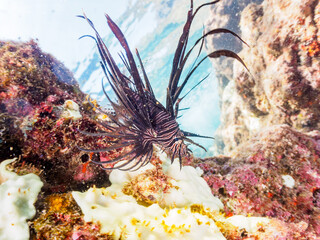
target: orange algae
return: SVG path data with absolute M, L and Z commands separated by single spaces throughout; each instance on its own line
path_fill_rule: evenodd
M 72 224 L 75 224 L 81 217 L 80 209 L 78 207 L 70 194 L 54 194 L 47 197 L 44 202 L 45 208 L 42 213 L 33 223 L 33 227 L 36 233 L 37 238 L 44 239 L 50 239 L 67 237 L 68 234 L 73 228 Z
M 43 239 L 41 240 L 50 239 L 72 239 L 72 236 L 78 236 L 82 239 L 110 239 L 110 237 L 105 234 L 99 234 L 100 226 L 96 224 L 90 223 L 86 223 L 83 221 L 81 211 L 72 197 L 72 195 L 68 193 L 64 194 L 54 194 L 49 196 L 44 200 L 43 204 L 44 208 L 41 213 L 33 222 L 31 226 L 34 229 L 35 235 L 33 239 Z
M 304 45 L 301 46 L 301 49 L 307 52 L 307 54 L 311 57 L 319 56 L 320 52 L 320 43 L 316 40 L 314 40 L 309 43 L 308 41 L 308 44 Z

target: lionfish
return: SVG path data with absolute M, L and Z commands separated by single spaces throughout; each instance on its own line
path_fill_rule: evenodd
M 171 164 L 178 155 L 181 168 L 182 161 L 182 157 L 189 156 L 191 151 L 188 147 L 189 144 L 193 144 L 201 148 L 206 149 L 189 138 L 190 137 L 210 138 L 210 137 L 184 131 L 180 129 L 177 120 L 179 110 L 179 103 L 187 96 L 189 92 L 206 79 L 207 76 L 201 80 L 193 87 L 185 95 L 181 97 L 181 93 L 191 76 L 202 62 L 208 58 L 217 58 L 221 56 L 231 57 L 237 60 L 247 69 L 246 65 L 237 54 L 229 50 L 217 50 L 207 55 L 197 62 L 203 47 L 205 38 L 210 35 L 222 33 L 227 33 L 231 34 L 247 45 L 237 34 L 227 29 L 221 28 L 214 29 L 202 35 L 187 52 L 187 47 L 190 28 L 195 16 L 203 6 L 216 4 L 219 0 L 203 4 L 194 10 L 193 7 L 193 0 L 191 0 L 191 5 L 187 14 L 187 18 L 174 55 L 171 72 L 167 89 L 166 106 L 163 106 L 156 98 L 137 49 L 136 53 L 140 66 L 142 74 L 139 73 L 137 64 L 122 31 L 119 28 L 106 13 L 105 16 L 109 27 L 121 45 L 126 54 L 119 54 L 122 61 L 129 73 L 129 77 L 121 72 L 115 61 L 91 20 L 87 18 L 85 14 L 78 17 L 85 18 L 95 33 L 95 37 L 91 35 L 86 35 L 81 37 L 90 37 L 94 39 L 97 45 L 101 59 L 100 63 L 106 77 L 116 97 L 116 101 L 112 100 L 107 93 L 102 80 L 102 87 L 105 95 L 110 103 L 113 110 L 113 114 L 107 114 L 110 119 L 110 122 L 98 122 L 109 131 L 92 133 L 80 131 L 91 136 L 102 136 L 114 138 L 116 140 L 110 142 L 110 146 L 102 149 L 86 149 L 79 147 L 80 150 L 88 152 L 107 152 L 121 148 L 128 150 L 113 159 L 106 161 L 91 161 L 97 164 L 103 165 L 113 163 L 118 163 L 113 167 L 108 168 L 101 166 L 104 169 L 117 169 L 125 171 L 132 170 L 136 170 L 147 164 L 151 159 L 153 152 L 153 145 L 158 145 L 161 149 L 171 153 Z M 193 66 L 181 83 L 180 79 L 187 60 L 194 48 L 200 44 L 199 51 Z M 102 109 L 98 110 L 105 113 Z

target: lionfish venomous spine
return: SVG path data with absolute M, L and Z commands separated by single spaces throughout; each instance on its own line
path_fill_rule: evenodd
M 233 35 L 246 44 L 238 35 L 227 29 L 222 28 L 214 29 L 202 35 L 187 52 L 187 47 L 190 28 L 194 18 L 201 8 L 208 5 L 216 4 L 219 0 L 203 4 L 194 10 L 193 7 L 193 0 L 191 0 L 191 5 L 174 55 L 171 72 L 167 89 L 166 103 L 165 107 L 156 99 L 137 49 L 136 53 L 139 62 L 142 74 L 140 74 L 132 53 L 124 36 L 119 28 L 108 15 L 105 15 L 109 27 L 122 46 L 125 52 L 120 55 L 122 61 L 129 73 L 129 77 L 121 72 L 92 22 L 84 15 L 79 17 L 86 19 L 89 24 L 95 32 L 95 37 L 91 35 L 86 35 L 82 37 L 90 37 L 95 40 L 101 57 L 101 66 L 110 85 L 116 96 L 116 101 L 113 101 L 106 92 L 102 81 L 103 91 L 113 109 L 113 114 L 108 114 L 111 122 L 101 122 L 99 123 L 109 131 L 96 133 L 82 132 L 91 136 L 104 136 L 116 139 L 110 142 L 110 146 L 103 149 L 86 149 L 79 147 L 80 150 L 88 152 L 106 152 L 125 147 L 126 150 L 119 156 L 107 161 L 92 161 L 101 165 L 113 163 L 117 163 L 114 167 L 110 168 L 101 167 L 104 169 L 136 170 L 148 163 L 152 157 L 154 144 L 158 145 L 162 149 L 171 153 L 171 163 L 177 155 L 181 166 L 182 156 L 188 156 L 191 151 L 186 144 L 193 144 L 204 149 L 205 148 L 191 140 L 189 137 L 198 137 L 211 138 L 181 130 L 177 122 L 180 101 L 187 96 L 189 92 L 202 82 L 207 76 L 199 81 L 194 87 L 183 96 L 180 96 L 183 89 L 194 72 L 203 61 L 208 58 L 217 58 L 221 56 L 232 57 L 242 63 L 246 69 L 247 68 L 241 58 L 234 52 L 227 50 L 217 50 L 207 55 L 198 61 L 204 42 L 204 40 L 207 36 L 220 33 L 228 33 Z M 181 75 L 187 60 L 194 48 L 200 44 L 199 51 L 193 67 L 182 82 L 180 81 Z

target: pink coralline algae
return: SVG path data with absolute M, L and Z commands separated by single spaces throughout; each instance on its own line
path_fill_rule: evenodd
M 205 171 L 204 178 L 208 183 L 211 188 L 214 195 L 218 195 L 224 203 L 226 213 L 230 215 L 237 214 L 247 214 L 257 216 L 265 216 L 277 219 L 286 222 L 288 227 L 295 233 L 287 239 L 313 239 L 320 234 L 320 211 L 319 206 L 320 198 L 320 152 L 316 147 L 317 141 L 320 137 L 320 133 L 314 133 L 309 135 L 298 132 L 285 125 L 279 125 L 266 129 L 248 142 L 241 145 L 232 152 L 232 158 L 222 161 L 217 157 L 210 159 L 200 160 L 195 164 L 200 167 Z M 294 182 L 287 182 L 288 179 Z

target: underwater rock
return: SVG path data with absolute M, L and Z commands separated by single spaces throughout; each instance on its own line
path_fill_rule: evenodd
M 227 215 L 242 214 L 242 215 L 265 216 L 272 217 L 285 222 L 293 235 L 288 235 L 286 239 L 317 239 L 320 233 L 320 207 L 319 203 L 320 181 L 320 132 L 316 131 L 306 134 L 296 131 L 286 125 L 278 125 L 265 129 L 249 141 L 242 144 L 233 151 L 230 158 L 222 157 L 209 158 L 199 162 L 195 165 L 201 167 L 204 171 L 204 177 L 211 188 L 214 195 L 218 196 L 224 204 Z
M 216 148 L 219 153 L 230 153 L 235 147 L 251 138 L 264 127 L 284 123 L 303 132 L 319 129 L 320 106 L 319 91 L 320 64 L 319 60 L 320 48 L 319 36 L 320 16 L 320 5 L 317 0 L 289 1 L 278 0 L 274 1 L 264 0 L 266 1 L 239 1 L 238 5 L 245 7 L 242 12 L 237 12 L 241 17 L 237 25 L 233 22 L 235 18 L 227 19 L 228 14 L 232 14 L 234 10 L 215 4 L 212 9 L 214 16 L 208 24 L 207 29 L 214 27 L 218 22 L 221 15 L 225 21 L 225 25 L 241 26 L 238 32 L 244 40 L 249 44 L 250 48 L 244 46 L 239 54 L 247 65 L 251 74 L 237 63 L 227 65 L 222 62 L 214 62 L 215 69 L 221 73 L 218 77 L 221 86 L 222 104 L 221 125 L 218 130 Z M 213 39 L 208 49 L 215 48 L 215 39 Z M 222 1 L 223 5 L 228 5 L 228 1 Z
M 0 212 L 0 239 L 3 240 L 28 240 L 30 236 L 28 224 L 26 220 L 33 218 L 36 213 L 36 209 L 33 205 L 35 202 L 43 184 L 38 176 L 32 173 L 26 175 L 20 176 L 5 169 L 7 165 L 16 160 L 16 159 L 4 160 L 0 165 L 0 204 L 2 209 Z
M 211 6 L 211 17 L 209 17 L 206 23 L 206 32 L 218 28 L 225 28 L 230 30 L 241 36 L 241 31 L 239 27 L 239 24 L 242 10 L 250 3 L 260 3 L 264 0 L 240 0 L 236 1 L 230 0 L 225 0 L 218 2 L 220 3 Z M 206 47 L 208 52 L 212 52 L 219 49 L 227 49 L 233 51 L 237 53 L 242 50 L 242 48 L 246 46 L 237 39 L 232 37 L 228 34 L 220 34 L 218 35 L 211 35 L 206 38 L 207 42 Z M 229 82 L 233 80 L 233 70 L 232 66 L 234 60 L 230 58 L 217 58 L 215 59 L 210 59 L 213 65 L 216 70 L 215 74 L 219 83 L 219 95 L 222 99 L 222 94 L 225 88 Z M 241 38 L 246 41 L 245 37 Z
M 99 185 L 98 178 L 107 178 L 106 173 L 96 166 L 86 164 L 92 156 L 78 150 L 77 146 L 105 146 L 104 140 L 91 138 L 80 133 L 79 129 L 89 131 L 99 129 L 96 123 L 91 119 L 99 116 L 90 104 L 88 99 L 80 90 L 71 72 L 52 56 L 42 52 L 34 41 L 26 43 L 0 41 L 0 48 L 0 142 L 1 160 L 20 155 L 19 161 L 27 164 L 19 164 L 28 167 L 33 165 L 44 172 L 45 183 L 44 190 L 56 192 L 66 192 L 70 187 L 81 188 L 87 183 L 94 181 Z
M 270 216 L 286 222 L 295 234 L 291 235 L 288 239 L 317 239 L 320 233 L 318 194 L 320 174 L 319 169 L 319 122 L 320 116 L 319 83 L 319 48 L 320 2 L 311 0 L 295 1 L 238 1 L 243 8 L 239 14 L 238 32 L 251 48 L 244 47 L 239 54 L 248 66 L 250 74 L 237 63 L 230 64 L 225 71 L 226 63 L 215 61 L 213 66 L 222 74 L 218 76 L 221 89 L 221 125 L 217 131 L 215 148 L 217 152 L 227 154 L 229 158 L 220 156 L 196 163 L 205 171 L 204 175 L 214 194 L 218 195 L 228 209 L 224 209 L 231 214 L 252 214 L 256 216 Z M 235 10 L 216 6 L 212 8 L 212 12 L 226 17 Z M 216 14 L 207 28 L 215 27 L 220 18 Z M 225 18 L 225 25 L 234 24 L 233 20 Z M 214 48 L 216 39 L 213 39 L 210 48 Z M 227 1 L 223 1 L 225 5 L 230 5 Z
M 209 21 L 206 28 L 211 29 L 223 24 L 240 35 L 251 47 L 239 48 L 237 43 L 227 43 L 227 48 L 240 51 L 239 54 L 249 68 L 250 74 L 239 64 L 230 59 L 214 60 L 213 64 L 218 73 L 221 98 L 221 124 L 216 134 L 215 149 L 217 153 L 228 155 L 210 158 L 194 163 L 204 169 L 204 177 L 213 191 L 223 202 L 227 214 L 249 214 L 273 217 L 286 222 L 288 227 L 293 234 L 287 236 L 287 239 L 317 239 L 320 233 L 319 186 L 320 181 L 319 138 L 320 101 L 319 94 L 320 65 L 319 58 L 320 2 L 315 0 L 289 1 L 274 0 L 250 1 L 241 0 L 234 5 L 234 1 L 221 1 L 223 6 L 217 4 L 212 7 L 213 16 Z M 219 46 L 219 37 L 208 41 L 209 52 Z M 240 16 L 235 24 L 235 17 L 228 18 L 236 12 Z

